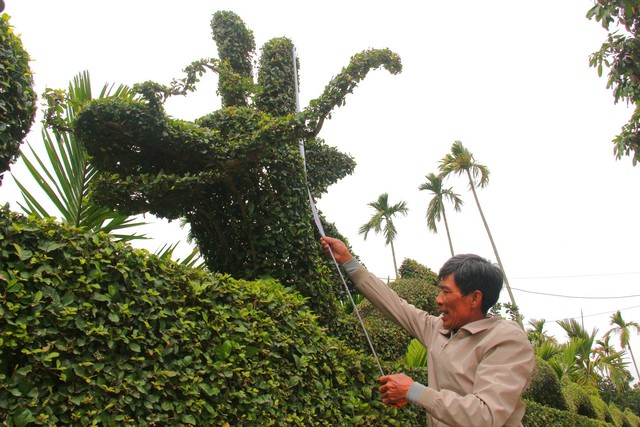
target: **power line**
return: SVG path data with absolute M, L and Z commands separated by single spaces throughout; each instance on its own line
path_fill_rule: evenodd
M 586 315 L 572 317 L 555 320 L 547 321 L 545 321 L 545 323 L 549 323 L 553 322 L 553 323 L 564 320 L 569 319 L 579 319 L 587 317 L 593 317 L 606 314 L 611 314 L 611 311 L 606 311 L 608 312 L 604 312 Z M 638 306 L 634 306 L 616 310 L 616 311 L 620 311 L 632 309 L 640 307 L 640 305 L 636 305 Z
M 564 298 L 581 299 L 620 299 L 627 298 L 640 297 L 640 294 L 636 295 L 616 296 L 577 296 L 556 294 L 540 292 L 526 290 L 512 287 L 512 289 L 523 292 L 528 293 L 556 297 Z
M 601 273 L 593 274 L 571 275 L 547 276 L 518 277 L 513 277 L 510 279 L 517 280 L 529 280 L 550 279 L 573 278 L 599 277 L 613 276 L 622 275 L 635 275 L 640 274 L 640 272 L 619 272 L 615 273 Z

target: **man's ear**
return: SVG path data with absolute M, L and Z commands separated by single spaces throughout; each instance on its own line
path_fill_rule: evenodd
M 476 290 L 472 292 L 470 296 L 471 296 L 470 301 L 473 307 L 476 308 L 476 307 L 481 308 L 483 295 L 481 291 L 480 290 Z

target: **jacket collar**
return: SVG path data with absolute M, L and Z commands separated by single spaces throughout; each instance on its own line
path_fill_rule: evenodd
M 468 335 L 478 334 L 476 333 L 482 332 L 490 328 L 497 323 L 500 318 L 495 316 L 491 317 L 487 317 L 483 319 L 468 323 L 459 329 L 466 331 Z M 451 330 L 440 327 L 440 333 L 447 336 L 452 336 Z

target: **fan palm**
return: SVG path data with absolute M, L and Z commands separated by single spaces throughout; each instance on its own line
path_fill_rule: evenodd
M 506 287 L 512 304 L 517 307 L 515 300 L 499 255 L 487 222 L 480 204 L 476 191 L 476 187 L 484 188 L 488 184 L 490 171 L 486 166 L 475 161 L 473 154 L 458 141 L 456 141 L 452 144 L 451 151 L 440 162 L 439 170 L 441 171 L 440 177 L 445 178 L 453 174 L 461 175 L 465 174 L 469 181 L 469 186 L 471 190 L 478 209 L 498 263 L 504 274 L 504 282 Z M 522 325 L 519 315 L 517 321 Z
M 614 334 L 620 336 L 620 343 L 622 348 L 628 350 L 632 360 L 636 373 L 636 378 L 640 381 L 640 374 L 636 363 L 635 358 L 630 346 L 630 340 L 631 334 L 634 329 L 637 335 L 640 331 L 640 325 L 634 321 L 627 322 L 622 317 L 619 309 L 617 312 L 611 315 L 610 324 L 615 326 L 605 334 L 607 336 Z
M 26 214 L 41 217 L 50 217 L 58 215 L 63 222 L 74 226 L 112 234 L 115 238 L 126 241 L 146 237 L 142 235 L 130 234 L 117 234 L 116 231 L 145 224 L 142 222 L 134 222 L 134 218 L 119 213 L 114 209 L 94 204 L 89 197 L 89 185 L 98 172 L 90 163 L 83 145 L 74 136 L 67 126 L 55 126 L 49 124 L 42 129 L 42 136 L 47 158 L 41 158 L 29 143 L 31 157 L 21 151 L 21 156 L 30 174 L 47 197 L 46 203 L 55 206 L 56 212 L 44 208 L 45 200 L 37 197 L 18 179 L 14 176 L 15 181 L 21 192 L 25 204 L 17 203 Z M 76 76 L 69 85 L 68 95 L 64 96 L 60 91 L 49 92 L 63 102 L 56 104 L 57 113 L 63 114 L 57 120 L 58 125 L 62 122 L 71 123 L 80 108 L 92 99 L 89 72 L 85 71 Z M 98 98 L 115 97 L 131 100 L 135 95 L 127 86 L 121 85 L 114 90 L 112 85 L 104 85 Z
M 369 232 L 373 230 L 376 234 L 382 232 L 385 238 L 385 244 L 391 247 L 396 278 L 398 277 L 398 273 L 395 250 L 393 243 L 397 235 L 397 230 L 393 222 L 393 217 L 397 214 L 407 215 L 408 209 L 406 202 L 402 201 L 394 205 L 389 205 L 388 197 L 388 193 L 382 193 L 379 197 L 377 201 L 367 204 L 372 207 L 375 211 L 371 219 L 365 224 L 360 227 L 359 234 L 363 234 L 365 241 Z
M 433 192 L 433 197 L 428 205 L 426 217 L 429 230 L 437 233 L 437 227 L 436 223 L 442 218 L 444 222 L 450 248 L 451 256 L 454 256 L 454 251 L 452 241 L 445 211 L 444 200 L 445 198 L 454 204 L 454 210 L 459 212 L 463 203 L 459 195 L 453 192 L 452 188 L 443 188 L 443 177 L 437 176 L 433 173 L 429 173 L 426 177 L 427 181 L 419 186 L 419 190 L 427 190 Z

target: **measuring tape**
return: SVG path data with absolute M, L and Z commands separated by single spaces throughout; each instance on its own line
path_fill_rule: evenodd
M 381 376 L 385 375 L 374 347 L 348 286 L 340 268 L 329 246 L 329 251 L 332 259 L 356 314 L 365 336 L 373 356 L 379 369 Z M 305 185 L 307 189 L 308 198 L 314 221 L 321 236 L 326 237 L 318 212 L 315 202 L 311 194 L 308 184 L 304 139 L 300 138 L 299 148 L 303 161 Z M 296 107 L 297 114 L 301 111 L 299 98 L 298 85 L 297 65 L 296 60 L 296 51 L 295 46 L 292 48 L 294 75 L 294 84 Z

